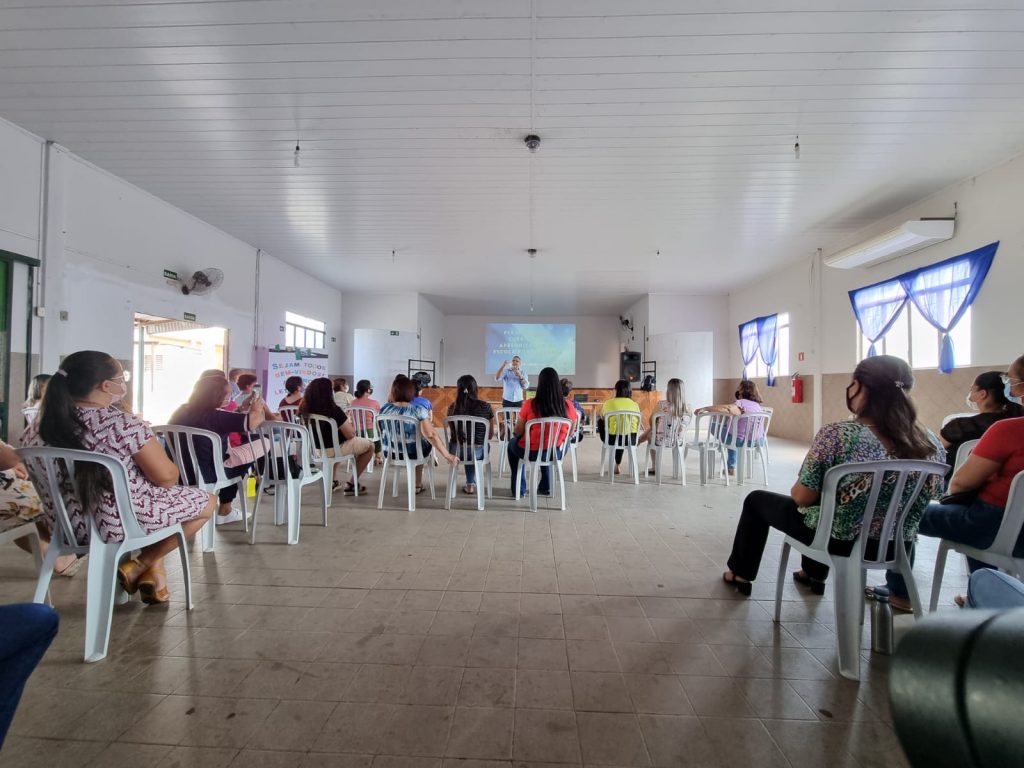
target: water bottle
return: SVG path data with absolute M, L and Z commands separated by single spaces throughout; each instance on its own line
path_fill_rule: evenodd
M 873 652 L 882 654 L 891 655 L 894 649 L 893 622 L 893 614 L 888 594 L 876 594 L 871 609 L 871 647 Z

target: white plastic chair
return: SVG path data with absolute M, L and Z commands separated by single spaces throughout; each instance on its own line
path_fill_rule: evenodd
M 190 571 L 185 533 L 179 523 L 147 534 L 141 527 L 129 492 L 125 467 L 119 460 L 96 452 L 48 447 L 20 448 L 18 453 L 25 463 L 34 484 L 50 507 L 54 517 L 53 534 L 40 571 L 33 602 L 45 602 L 56 559 L 61 555 L 89 553 L 87 585 L 84 661 L 91 662 L 102 660 L 107 655 L 114 603 L 127 601 L 127 595 L 117 585 L 117 569 L 122 558 L 132 552 L 171 537 L 176 538 L 182 569 L 186 610 L 192 610 Z M 81 545 L 76 540 L 66 505 L 66 494 L 79 497 L 74 480 L 75 466 L 97 464 L 109 473 L 118 516 L 124 531 L 124 540 L 103 542 L 94 515 L 86 515 L 89 522 L 89 544 Z
M 639 468 L 636 450 L 636 437 L 640 429 L 642 418 L 640 411 L 630 411 L 622 410 L 610 412 L 604 416 L 604 438 L 602 442 L 600 476 L 604 476 L 605 468 L 609 472 L 611 484 L 615 483 L 614 460 L 616 450 L 625 450 L 628 455 L 634 484 L 639 484 Z M 615 432 L 611 433 L 613 424 Z
M 508 446 L 512 439 L 519 417 L 520 409 L 515 407 L 500 407 L 495 410 L 497 429 L 495 433 L 499 444 L 499 456 L 498 477 L 499 481 L 503 476 L 503 471 L 507 463 L 507 452 Z
M 657 412 L 652 415 L 652 420 L 644 473 L 648 473 L 651 462 L 651 454 L 654 453 L 655 483 L 662 485 L 662 474 L 661 465 L 663 453 L 667 452 L 671 454 L 673 462 L 673 479 L 681 479 L 681 485 L 686 486 L 685 457 L 685 432 L 689 424 L 688 418 L 672 418 L 666 428 L 662 423 L 671 418 L 669 413 Z M 657 444 L 659 431 L 662 431 L 661 444 Z
M 699 453 L 700 481 L 702 486 L 706 485 L 709 477 L 715 471 L 715 459 L 721 457 L 725 486 L 729 485 L 728 473 L 724 471 L 727 464 L 727 452 L 721 435 L 730 433 L 733 416 L 727 412 L 708 411 L 695 415 L 694 440 L 685 444 L 683 456 L 684 460 L 691 449 Z
M 489 440 L 490 422 L 487 418 L 468 416 L 449 416 L 444 419 L 449 450 L 459 457 L 462 465 L 474 465 L 476 478 L 477 509 L 482 512 L 485 508 L 484 495 L 490 498 L 493 493 L 493 482 Z M 456 488 L 459 465 L 450 465 L 447 486 L 446 509 L 450 511 L 452 500 L 456 494 Z M 483 440 L 477 441 L 477 432 L 483 429 Z M 482 458 L 477 458 L 477 449 L 482 450 Z
M 753 471 L 753 462 L 755 454 L 760 458 L 764 481 L 767 485 L 767 458 L 765 450 L 765 441 L 767 416 L 762 413 L 746 413 L 734 416 L 729 431 L 722 441 L 726 451 L 733 448 L 737 453 L 736 477 L 738 485 L 743 485 L 745 479 L 752 479 Z M 742 445 L 738 445 L 740 439 L 738 435 L 742 431 L 745 436 Z
M 268 421 L 261 424 L 257 432 L 266 442 L 268 447 L 264 464 L 264 470 L 257 494 L 251 529 L 250 544 L 255 544 L 259 505 L 267 488 L 274 488 L 275 514 L 275 524 L 287 523 L 287 541 L 289 545 L 298 544 L 301 516 L 301 489 L 307 485 L 320 482 L 324 485 L 321 499 L 323 514 L 323 525 L 327 526 L 327 511 L 330 482 L 325 474 L 311 465 L 311 440 L 307 428 L 301 425 L 280 421 Z M 299 477 L 293 478 L 290 469 L 289 456 L 293 456 L 299 469 Z
M 33 556 L 37 572 L 41 572 L 43 561 L 41 542 L 36 522 L 22 522 L 21 524 L 4 530 L 0 530 L 0 545 L 16 541 L 22 538 L 28 538 L 31 552 Z M 48 596 L 45 602 L 53 604 Z
M 790 548 L 831 567 L 834 587 L 834 602 L 840 673 L 849 679 L 860 680 L 860 643 L 864 612 L 864 594 L 867 570 L 898 570 L 905 580 L 915 617 L 922 616 L 922 607 L 904 540 L 904 520 L 913 507 L 929 477 L 937 475 L 940 479 L 948 469 L 944 463 L 914 460 L 893 460 L 844 464 L 833 467 L 826 472 L 821 495 L 820 517 L 811 544 L 804 544 L 789 536 L 785 537 L 780 559 L 776 588 L 774 621 L 780 621 L 783 589 L 787 582 L 786 577 Z M 841 479 L 851 475 L 872 475 L 861 528 L 850 555 L 845 557 L 832 554 L 828 551 L 836 505 L 836 492 Z M 891 548 L 880 543 L 875 553 L 869 557 L 866 550 L 871 522 L 877 517 L 882 519 L 879 542 L 892 542 Z M 877 502 L 885 484 L 892 488 L 891 497 L 884 511 Z M 902 499 L 909 481 L 913 490 L 904 505 Z
M 358 406 L 352 405 L 346 411 L 355 432 L 355 436 L 367 439 L 375 443 L 379 440 L 374 427 L 377 409 L 367 406 Z M 373 474 L 375 461 L 370 461 L 365 470 L 367 474 Z
M 959 447 L 954 462 L 954 473 L 963 465 L 972 452 L 974 448 L 978 443 L 980 439 L 973 439 L 975 440 L 964 441 Z
M 992 543 L 987 549 L 981 549 L 960 543 L 942 539 L 937 552 L 930 600 L 929 611 L 934 612 L 937 608 L 948 552 L 953 550 L 973 559 L 978 560 L 1018 578 L 1024 577 L 1024 557 L 1015 557 L 1013 553 L 1024 525 L 1024 470 L 1015 476 L 1012 482 L 1000 526 Z
M 298 405 L 290 405 L 288 406 L 281 406 L 279 410 L 279 414 L 282 420 L 289 423 L 298 424 L 300 421 Z
M 175 425 L 157 425 L 152 428 L 154 433 L 163 440 L 165 448 L 179 469 L 179 484 L 200 488 L 213 494 L 232 485 L 238 485 L 242 508 L 244 530 L 248 533 L 248 514 L 245 484 L 246 476 L 227 478 L 223 457 L 223 445 L 221 437 L 212 431 Z M 197 441 L 208 444 L 215 477 L 209 479 L 202 474 L 197 456 Z M 202 528 L 202 552 L 215 552 L 215 520 Z
M 525 455 L 519 463 L 515 482 L 516 500 L 520 498 L 520 489 L 524 470 L 528 473 L 530 508 L 533 512 L 538 510 L 538 495 L 537 490 L 540 480 L 541 468 L 547 466 L 552 475 L 551 482 L 555 481 L 554 475 L 556 471 L 561 498 L 560 509 L 564 511 L 566 503 L 564 475 L 559 450 L 559 435 L 563 427 L 570 432 L 573 422 L 567 418 L 553 417 L 528 420 L 525 425 L 524 435 Z M 532 445 L 531 436 L 533 426 L 538 429 L 536 445 Z M 536 450 L 538 454 L 534 460 L 530 460 L 530 454 Z
M 382 509 L 389 468 L 395 471 L 392 480 L 392 496 L 398 497 L 398 473 L 400 468 L 404 467 L 406 471 L 408 494 L 408 508 L 411 513 L 416 509 L 415 467 L 422 465 L 427 476 L 432 500 L 436 498 L 434 483 L 432 455 L 424 452 L 423 443 L 425 442 L 419 421 L 413 417 L 396 414 L 379 414 L 376 418 L 377 433 L 381 436 L 384 457 L 378 501 L 378 509 Z M 407 431 L 413 436 L 407 440 Z
M 578 425 L 575 433 L 568 442 L 568 452 L 570 457 L 572 470 L 572 480 L 574 483 L 578 482 L 578 445 L 582 440 L 584 435 L 583 420 L 583 414 L 580 412 Z
M 766 414 L 767 418 L 764 424 L 764 436 L 762 448 L 763 450 L 765 462 L 769 465 L 771 463 L 768 449 L 768 439 L 770 430 L 770 426 L 774 413 L 774 407 L 762 405 L 762 413 Z
M 314 414 L 307 416 L 308 426 L 311 437 L 311 460 L 324 475 L 327 489 L 327 507 L 333 504 L 333 487 L 334 467 L 339 464 L 347 464 L 347 472 L 352 476 L 354 495 L 358 497 L 358 481 L 356 456 L 342 455 L 339 437 L 339 427 L 334 419 Z M 324 430 L 330 434 L 330 441 L 325 441 L 323 437 Z

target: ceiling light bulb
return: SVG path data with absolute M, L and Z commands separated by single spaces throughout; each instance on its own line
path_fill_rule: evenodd
M 796 141 L 793 148 L 795 158 L 798 159 L 800 158 L 800 150 L 799 135 L 796 136 Z
M 295 168 L 300 167 L 300 147 L 297 141 L 297 143 L 294 151 L 293 160 L 293 164 Z

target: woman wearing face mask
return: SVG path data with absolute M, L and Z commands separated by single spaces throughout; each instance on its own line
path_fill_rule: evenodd
M 1024 408 L 1007 398 L 1001 372 L 991 371 L 978 375 L 966 397 L 967 406 L 972 410 L 980 412 L 977 415 L 952 419 L 941 429 L 940 438 L 947 451 L 947 462 L 950 467 L 947 479 L 951 476 L 957 453 L 962 443 L 981 438 L 988 428 L 1001 419 L 1024 417 Z
M 923 535 L 937 537 L 982 549 L 991 546 L 1001 523 L 1011 484 L 1017 473 L 1024 471 L 1024 418 L 1009 418 L 998 421 L 986 430 L 971 454 L 950 480 L 946 503 L 930 504 L 921 520 L 919 532 Z M 1024 394 L 1024 356 L 1016 359 L 1002 377 L 1005 397 L 1013 403 Z M 902 607 L 897 599 L 907 594 L 897 574 L 888 574 L 893 607 Z M 1012 552 L 1015 557 L 1024 557 L 1024 533 Z M 968 557 L 968 565 L 971 573 L 987 565 Z
M 751 582 L 756 578 L 769 533 L 772 527 L 807 544 L 813 540 L 820 513 L 820 496 L 826 472 L 839 464 L 897 459 L 921 459 L 941 462 L 944 454 L 936 436 L 918 423 L 916 409 L 909 395 L 914 377 L 906 361 L 885 355 L 865 359 L 858 365 L 846 390 L 846 403 L 854 419 L 826 425 L 817 432 L 789 496 L 766 491 L 754 491 L 746 496 L 724 579 L 744 595 L 751 595 Z M 840 482 L 828 551 L 842 557 L 853 551 L 854 540 L 861 528 L 863 513 L 872 488 L 856 475 L 848 475 Z M 928 501 L 941 496 L 941 480 L 933 475 L 926 483 L 905 522 L 904 535 L 907 542 L 914 541 L 918 522 Z M 794 581 L 809 587 L 817 594 L 824 594 L 828 567 L 804 556 L 801 569 L 793 574 Z M 892 495 L 894 481 L 886 481 L 880 493 L 877 508 L 885 510 Z M 877 518 L 870 522 L 869 537 L 877 542 L 881 520 Z M 905 494 L 909 497 L 916 484 L 908 482 Z
M 22 446 L 47 446 L 94 451 L 119 459 L 126 467 L 129 492 L 143 531 L 152 532 L 180 522 L 186 535 L 193 536 L 213 516 L 218 498 L 197 488 L 177 485 L 179 473 L 146 421 L 111 406 L 127 396 L 126 375 L 120 363 L 105 352 L 81 351 L 67 356 L 47 387 L 40 416 L 22 435 Z M 80 491 L 79 498 L 66 498 L 71 524 L 79 544 L 87 543 L 90 530 L 87 515 L 92 515 L 104 541 L 124 539 L 124 532 L 110 486 L 109 474 L 98 466 L 82 466 L 75 472 Z M 172 537 L 143 548 L 136 559 L 127 559 L 118 566 L 118 581 L 129 594 L 140 592 L 145 603 L 166 603 L 170 596 L 162 559 L 178 546 Z M 47 511 L 52 509 L 46 484 L 31 461 L 26 465 Z

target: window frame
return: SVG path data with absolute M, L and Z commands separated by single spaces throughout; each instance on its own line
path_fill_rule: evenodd
M 774 376 L 778 377 L 790 376 L 791 323 L 789 312 L 779 312 L 777 316 L 777 353 Z M 751 364 L 751 378 L 767 378 L 767 367 L 758 351 Z
M 932 326 L 920 313 L 913 301 L 907 301 L 889 332 L 875 343 L 877 354 L 890 354 L 887 336 L 901 323 L 907 335 L 907 361 L 912 370 L 933 370 L 938 368 L 938 363 L 942 332 Z M 973 307 L 969 306 L 951 331 L 950 336 L 959 336 L 956 356 L 957 360 L 955 368 L 972 367 L 973 351 Z M 927 363 L 915 358 L 915 347 L 921 348 L 926 343 L 919 337 L 915 346 L 914 323 L 915 315 L 918 321 L 917 326 L 926 326 L 930 334 L 934 333 L 934 355 L 930 356 Z M 854 322 L 857 341 L 856 352 L 858 362 L 865 359 L 871 344 L 861 331 L 860 326 L 855 317 Z M 967 341 L 966 348 L 962 344 Z
M 284 338 L 285 346 L 300 349 L 324 349 L 326 345 L 326 323 L 295 312 L 285 311 Z

